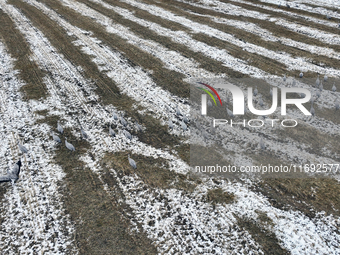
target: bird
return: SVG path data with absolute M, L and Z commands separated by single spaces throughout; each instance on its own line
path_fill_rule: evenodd
M 127 126 L 127 122 L 126 121 L 123 117 L 122 115 L 120 119 L 122 125 L 125 127 Z
M 254 89 L 253 95 L 256 96 L 258 94 L 258 90 L 256 85 L 255 91 Z
M 60 136 L 55 135 L 52 131 L 51 134 L 53 138 L 53 140 L 59 143 L 61 143 L 62 142 L 60 138 L 58 137 Z
M 287 74 L 284 74 L 283 79 L 284 82 L 286 82 L 286 78 L 287 80 L 286 75 Z
M 310 100 L 311 103 L 314 103 L 315 99 L 313 94 Z
M 340 104 L 338 98 L 335 103 L 335 109 L 338 110 L 340 109 Z
M 327 13 L 326 17 L 329 21 L 332 17 L 328 14 Z
M 336 87 L 334 82 L 332 89 L 333 93 L 334 92 L 336 91 Z
M 300 72 L 299 77 L 299 78 L 303 78 L 303 72 Z
M 0 182 L 10 182 L 8 181 L 16 182 L 18 180 L 21 167 L 21 159 L 19 159 L 19 160 L 14 166 L 12 170 L 8 170 L 6 175 L 2 176 L 0 176 Z
M 211 101 L 209 99 L 208 101 L 208 107 L 212 107 L 213 105 Z
M 233 112 L 227 108 L 225 109 L 227 109 L 227 113 L 231 118 L 234 117 Z
M 114 131 L 111 127 L 111 125 L 109 125 L 109 134 L 113 137 L 117 136 L 116 135 Z
M 130 159 L 130 154 L 128 154 L 128 160 L 130 165 L 135 169 L 137 168 L 136 163 L 131 157 Z
M 184 132 L 185 131 L 187 130 L 187 126 L 182 119 L 181 126 Z
M 321 95 L 320 90 L 317 90 L 316 93 L 317 98 L 319 98 Z
M 71 151 L 75 151 L 75 147 L 70 143 L 67 142 L 67 138 L 65 138 L 65 144 L 67 148 Z
M 171 119 L 168 120 L 168 125 L 170 129 L 173 129 L 173 123 Z
M 315 115 L 315 110 L 313 106 L 313 102 L 311 105 L 310 113 L 311 113 L 314 118 Z
M 28 149 L 24 146 L 21 144 L 20 143 L 18 140 L 18 145 L 21 152 L 23 153 L 27 153 L 28 151 Z
M 187 123 L 190 121 L 188 119 L 184 114 L 183 119 L 183 120 L 186 124 Z
M 324 90 L 323 89 L 323 85 L 321 81 L 319 88 L 320 91 Z
M 126 130 L 123 130 L 123 132 L 126 138 L 127 138 L 131 140 L 132 139 L 132 135 Z
M 88 136 L 86 132 L 81 128 L 81 133 L 83 138 L 86 139 L 88 138 Z
M 176 107 L 176 115 L 178 116 L 182 115 L 182 114 L 179 108 L 178 109 L 178 104 Z
M 263 138 L 261 137 L 259 145 L 260 145 L 261 150 L 265 150 L 266 148 L 266 147 L 264 143 Z
M 262 108 L 263 107 L 264 103 L 261 97 L 259 100 L 259 104 Z
M 315 83 L 317 88 L 318 86 L 319 88 L 320 83 L 319 74 L 318 76 Z
M 294 78 L 292 85 L 294 88 L 296 85 L 296 80 Z
M 113 112 L 113 116 L 114 120 L 118 120 L 118 116 L 117 116 L 116 112 Z
M 287 2 L 286 4 L 286 7 L 289 8 L 290 8 L 290 6 Z
M 57 127 L 58 133 L 59 131 L 62 135 L 64 131 L 63 130 L 62 126 L 60 124 L 59 119 L 57 123 Z
M 326 74 L 324 77 L 324 81 L 327 82 L 328 80 L 328 76 Z

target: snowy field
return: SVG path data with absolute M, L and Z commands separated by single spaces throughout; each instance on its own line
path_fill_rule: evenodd
M 0 156 L 0 176 L 6 175 L 20 158 L 22 165 L 18 181 L 0 183 L 0 254 L 320 254 L 340 254 L 340 193 L 339 172 L 332 171 L 325 179 L 310 173 L 302 173 L 294 178 L 261 178 L 248 174 L 234 180 L 221 175 L 196 173 L 190 165 L 190 148 L 197 145 L 202 151 L 223 152 L 223 161 L 237 167 L 265 164 L 280 165 L 340 164 L 340 10 L 336 0 L 300 0 L 292 1 L 252 0 L 0 0 Z M 197 117 L 190 108 L 190 86 L 198 81 L 226 81 L 237 84 L 245 93 L 251 84 L 246 79 L 258 81 L 258 94 L 254 99 L 255 107 L 270 109 L 272 88 L 298 87 L 310 90 L 314 103 L 305 103 L 306 109 L 316 111 L 314 116 L 306 117 L 297 108 L 288 107 L 287 118 L 297 120 L 298 126 L 294 128 L 272 127 L 254 128 L 250 127 L 220 128 L 218 140 L 214 139 L 213 129 L 195 126 Z M 224 92 L 221 97 L 229 109 L 233 109 L 230 94 Z M 279 108 L 269 117 L 282 120 Z M 75 147 L 75 151 L 67 150 L 65 139 Z M 27 154 L 19 150 L 18 142 L 27 148 Z M 247 111 L 245 119 L 258 118 Z M 61 143 L 54 141 L 52 134 L 60 137 Z M 129 156 L 135 161 L 137 168 L 132 167 Z M 64 132 L 57 131 L 58 121 Z M 207 116 L 208 125 L 213 120 Z

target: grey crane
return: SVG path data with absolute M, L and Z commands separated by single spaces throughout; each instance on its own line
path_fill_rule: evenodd
M 315 115 L 315 110 L 313 106 L 313 102 L 311 105 L 310 113 L 311 113 L 314 118 Z
M 3 176 L 0 176 L 0 182 L 10 182 L 8 181 L 16 182 L 18 180 L 21 167 L 21 159 L 19 159 L 19 160 L 14 166 L 12 170 L 7 170 L 7 174 Z
M 317 88 L 318 86 L 319 88 L 320 83 L 319 74 L 318 76 L 315 83 Z
M 226 107 L 227 113 L 232 119 L 234 117 L 233 112 L 227 108 Z
M 136 162 L 131 158 L 130 159 L 130 154 L 128 154 L 128 160 L 130 165 L 135 169 L 137 168 Z
M 286 4 L 286 7 L 289 8 L 290 8 L 290 6 L 287 2 Z
M 53 140 L 59 143 L 61 143 L 62 142 L 60 138 L 58 137 L 60 136 L 55 135 L 52 131 L 51 134 L 53 138 Z
M 312 103 L 314 103 L 315 100 L 314 95 L 312 95 L 310 101 Z
M 57 127 L 58 133 L 59 131 L 62 135 L 64 131 L 63 130 L 62 125 L 61 127 L 59 119 L 57 123 Z
M 340 104 L 338 98 L 335 103 L 335 109 L 338 110 L 340 109 Z
M 332 89 L 333 93 L 334 92 L 336 91 L 336 87 L 334 82 Z
M 303 72 L 300 72 L 299 77 L 299 78 L 303 78 L 303 74 L 304 76 Z
M 84 139 L 88 139 L 88 136 L 86 132 L 81 128 L 81 132 L 82 136 Z
M 21 144 L 20 143 L 18 140 L 18 145 L 21 152 L 23 153 L 27 153 L 28 151 L 28 149 L 24 146 Z
M 168 120 L 168 125 L 170 129 L 173 129 L 173 123 L 171 119 Z
M 120 118 L 121 123 L 125 128 L 127 126 L 127 122 L 126 121 L 123 117 L 122 115 Z
M 324 81 L 327 82 L 328 80 L 328 76 L 326 74 L 324 77 Z
M 320 90 L 317 90 L 316 93 L 317 98 L 319 98 L 321 95 Z
M 178 116 L 182 115 L 182 114 L 179 108 L 178 109 L 178 104 L 176 107 L 176 115 Z
M 117 136 L 116 135 L 116 134 L 112 128 L 111 129 L 111 125 L 109 125 L 109 134 L 113 137 Z
M 257 85 L 254 91 L 253 90 L 253 95 L 256 96 L 257 96 L 258 92 Z
M 126 130 L 123 130 L 123 132 L 126 138 L 131 140 L 132 139 L 132 135 L 130 134 L 131 133 Z
M 296 82 L 295 77 L 292 83 L 292 86 L 295 87 L 296 86 Z
M 321 81 L 319 88 L 320 91 L 324 90 L 323 89 L 323 83 Z
M 187 123 L 190 121 L 188 119 L 184 114 L 183 119 L 183 120 L 186 124 Z
M 287 74 L 284 74 L 283 79 L 284 82 L 286 82 L 286 78 L 287 80 L 286 75 Z
M 263 107 L 264 103 L 261 97 L 259 100 L 259 104 L 262 108 Z
M 65 144 L 67 148 L 71 151 L 75 151 L 75 148 L 71 143 L 67 142 L 67 138 L 65 138 Z
M 118 116 L 117 116 L 116 112 L 113 112 L 113 116 L 114 120 L 118 120 Z
M 181 126 L 184 132 L 185 131 L 187 130 L 187 126 L 182 119 Z
M 261 150 L 265 150 L 266 148 L 265 144 L 264 143 L 262 136 L 259 143 Z

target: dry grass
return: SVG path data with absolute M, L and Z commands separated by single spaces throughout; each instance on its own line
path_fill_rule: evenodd
M 174 188 L 187 191 L 188 192 L 192 192 L 196 186 L 194 179 L 188 175 L 179 174 L 173 171 L 168 170 L 169 167 L 167 161 L 161 158 L 156 159 L 152 157 L 148 157 L 141 155 L 131 154 L 130 157 L 134 159 L 137 165 L 137 169 L 133 169 L 130 165 L 128 161 L 128 152 L 119 152 L 115 153 L 107 153 L 103 160 L 103 164 L 105 164 L 107 168 L 112 168 L 116 170 L 120 176 L 135 174 L 141 178 L 150 188 L 158 188 L 163 189 Z
M 31 51 L 27 42 L 23 36 L 20 32 L 15 26 L 13 22 L 7 14 L 0 9 L 0 36 L 5 44 L 7 49 L 12 57 L 15 58 L 14 65 L 14 69 L 20 70 L 19 77 L 25 81 L 26 85 L 21 88 L 21 89 L 24 94 L 24 99 L 38 99 L 42 97 L 45 97 L 47 92 L 46 87 L 42 80 L 44 76 L 44 71 L 40 69 L 34 61 L 30 60 Z
M 285 179 L 279 178 L 281 179 L 265 179 L 256 185 L 256 189 L 269 198 L 271 205 L 280 209 L 287 210 L 291 209 L 303 212 L 307 216 L 311 218 L 315 217 L 315 213 L 318 212 L 325 211 L 327 215 L 332 214 L 336 216 L 340 216 L 340 199 L 338 195 L 340 191 L 340 185 L 336 180 L 328 178 L 307 178 Z
M 210 202 L 215 205 L 218 204 L 228 204 L 234 202 L 235 198 L 236 197 L 232 194 L 227 192 L 222 192 L 224 191 L 220 188 L 216 188 L 218 189 L 213 189 L 208 191 L 207 194 L 207 201 Z
M 200 33 L 198 34 L 193 34 L 192 38 L 205 43 L 208 45 L 215 47 L 219 49 L 223 49 L 227 50 L 230 55 L 236 58 L 241 59 L 245 61 L 251 65 L 271 74 L 284 73 L 291 73 L 286 71 L 286 66 L 272 59 L 256 54 L 245 51 L 240 47 L 222 40 L 215 38 Z
M 234 215 L 238 220 L 238 226 L 248 231 L 256 242 L 261 245 L 262 251 L 266 254 L 272 254 L 279 255 L 290 254 L 288 251 L 280 246 L 277 237 L 272 233 L 259 226 L 258 224 L 251 220 L 243 218 L 239 218 L 238 216 Z
M 340 154 L 340 149 L 338 143 L 339 137 L 334 135 L 329 135 L 321 132 L 307 125 L 300 124 L 294 128 L 290 128 L 280 129 L 277 130 L 277 135 L 278 133 L 280 139 L 284 139 L 288 137 L 292 139 L 299 144 L 303 144 L 308 146 L 310 148 L 304 149 L 309 153 L 317 155 L 323 155 L 322 149 L 325 147 L 338 155 Z M 339 158 L 333 156 L 334 160 L 340 161 L 340 158 Z M 328 156 L 328 157 L 333 158 L 329 156 Z
M 100 97 L 103 104 L 113 104 L 120 110 L 125 111 L 127 115 L 146 127 L 146 131 L 137 135 L 142 141 L 157 148 L 172 147 L 181 143 L 181 138 L 169 134 L 166 126 L 162 126 L 159 120 L 153 118 L 148 115 L 142 115 L 136 110 L 131 107 L 136 102 L 127 96 L 119 93 L 119 90 L 115 83 L 103 73 L 99 71 L 97 66 L 92 61 L 90 56 L 83 54 L 80 48 L 73 45 L 72 42 L 74 39 L 66 34 L 64 30 L 60 28 L 57 24 L 32 6 L 17 0 L 12 0 L 8 2 L 13 4 L 17 7 L 30 19 L 34 26 L 41 30 L 49 40 L 51 44 L 71 62 L 76 66 L 81 66 L 84 70 L 83 74 L 87 79 L 92 80 L 97 87 L 96 92 Z M 74 21 L 79 26 L 84 29 L 92 30 L 98 33 L 99 38 L 104 40 L 100 33 L 105 37 L 109 37 L 102 28 L 96 27 L 91 20 L 72 12 L 72 16 L 68 16 L 68 12 L 64 11 L 62 15 Z M 55 7 L 63 10 L 61 5 L 56 5 Z M 125 42 L 121 41 L 122 44 L 125 43 L 125 47 L 129 47 Z M 167 81 L 173 80 L 170 77 Z M 115 40 L 111 38 L 110 40 Z
M 81 254 L 157 254 L 156 249 L 143 232 L 136 234 L 128 232 L 130 224 L 128 218 L 133 215 L 132 211 L 126 204 L 117 202 L 121 197 L 121 193 L 115 179 L 105 167 L 102 174 L 105 183 L 117 194 L 113 197 L 108 194 L 103 188 L 103 184 L 95 173 L 85 166 L 83 162 L 79 160 L 79 156 L 87 152 L 90 147 L 86 140 L 75 138 L 71 133 L 70 129 L 64 127 L 64 133 L 62 137 L 68 137 L 68 141 L 72 143 L 76 148 L 76 152 L 70 152 L 63 144 L 59 145 L 54 159 L 56 164 L 60 165 L 66 174 L 65 182 L 59 184 L 60 189 L 59 191 L 63 196 L 63 200 L 67 213 L 71 216 L 71 220 L 75 222 L 76 232 L 75 240 L 78 248 Z M 53 127 L 57 127 L 58 116 L 50 116 L 46 115 L 45 118 L 37 122 L 46 123 Z M 124 214 L 128 211 L 130 216 Z M 41 110 L 40 115 L 45 115 Z
M 137 47 L 130 44 L 117 35 L 111 34 L 106 31 L 106 29 L 92 20 L 55 1 L 49 0 L 40 0 L 53 9 L 64 17 L 73 25 L 88 31 L 91 31 L 95 37 L 119 52 L 123 52 L 125 57 L 128 58 L 132 65 L 140 66 L 145 70 L 152 70 L 151 76 L 156 84 L 172 93 L 184 98 L 189 96 L 189 91 L 188 86 L 182 80 L 184 76 L 181 74 L 167 69 L 163 67 L 163 62 Z M 82 2 L 94 8 L 100 8 L 100 5 L 84 0 L 79 1 Z M 109 17 L 115 21 L 121 19 L 120 15 L 115 15 L 111 10 Z
M 316 18 L 318 19 L 322 19 L 327 20 L 326 15 L 321 15 L 317 13 L 314 13 L 300 9 L 290 8 L 289 9 L 285 6 L 286 5 L 281 3 L 281 7 L 278 8 L 277 4 L 274 4 L 265 2 L 261 2 L 261 5 L 266 6 L 273 7 L 271 8 L 288 11 L 291 13 L 294 13 L 303 15 Z M 329 22 L 334 23 L 334 27 L 340 20 L 338 19 L 333 17 Z M 329 31 L 334 33 L 335 31 L 336 30 L 326 26 L 322 26 L 321 25 L 320 29 L 325 30 L 325 27 L 328 28 Z M 315 8 L 319 8 L 320 6 L 315 5 L 308 3 L 302 3 L 305 5 L 310 6 Z M 247 1 L 255 4 L 259 4 L 260 3 L 256 0 L 245 0 Z M 338 11 L 338 9 L 334 8 L 321 7 L 332 11 Z M 282 16 L 285 18 L 291 16 L 286 15 Z M 291 3 L 291 7 L 295 5 Z
M 194 21 L 205 24 L 217 29 L 236 36 L 244 41 L 255 44 L 274 51 L 283 51 L 288 53 L 294 57 L 304 57 L 310 60 L 311 63 L 317 64 L 322 63 L 326 66 L 335 68 L 340 66 L 339 61 L 336 59 L 329 58 L 325 56 L 316 55 L 297 48 L 286 46 L 278 42 L 272 42 L 263 40 L 261 37 L 237 28 L 223 24 L 219 24 L 210 20 L 209 18 L 199 16 L 185 12 L 184 10 L 189 10 L 195 13 L 217 17 L 254 23 L 265 29 L 269 30 L 274 36 L 281 37 L 290 38 L 294 40 L 314 45 L 333 48 L 336 50 L 340 49 L 337 45 L 329 45 L 320 41 L 298 33 L 296 33 L 285 28 L 277 25 L 270 21 L 240 16 L 235 16 L 217 12 L 198 7 L 192 6 L 190 4 L 174 2 L 173 0 L 169 0 L 174 4 L 169 6 L 169 1 L 160 3 L 156 3 L 152 0 L 148 0 L 147 3 L 153 3 L 178 14 L 189 18 Z M 293 18 L 283 14 L 284 18 L 293 22 L 303 22 L 302 20 Z M 293 76 L 298 76 L 299 72 L 292 72 L 286 71 L 282 73 L 278 68 L 277 73 L 281 74 L 286 73 Z M 319 29 L 325 31 L 329 30 L 329 27 L 325 26 L 317 27 Z M 306 73 L 304 77 L 311 77 L 315 76 L 315 73 Z M 338 34 L 338 30 L 335 28 L 330 28 L 332 33 Z M 278 16 L 282 15 L 274 12 L 269 12 L 274 16 Z M 233 5 L 243 5 L 239 3 L 231 2 Z M 250 7 L 247 5 L 249 10 L 253 10 L 254 7 Z M 310 23 L 305 22 L 305 26 L 310 26 Z M 270 68 L 270 61 L 267 68 Z M 261 11 L 267 13 L 264 9 Z M 253 65 L 258 63 L 250 63 Z
M 200 67 L 212 72 L 217 73 L 224 73 L 233 77 L 244 77 L 244 75 L 238 72 L 225 67 L 221 65 L 221 62 L 213 60 L 210 58 L 200 53 L 193 51 L 186 46 L 169 40 L 169 37 L 159 35 L 153 31 L 136 23 L 131 21 L 124 18 L 120 15 L 111 10 L 106 9 L 100 5 L 89 2 L 86 0 L 82 0 L 89 4 L 93 8 L 94 8 L 99 12 L 109 17 L 119 24 L 121 24 L 127 27 L 133 32 L 140 37 L 145 39 L 152 40 L 162 45 L 170 50 L 176 51 L 181 53 L 184 57 L 195 59 L 200 65 Z M 162 26 L 165 21 L 164 19 L 155 16 L 151 19 L 149 13 L 140 11 L 136 16 L 140 17 L 140 18 L 154 22 Z M 135 10 L 132 6 L 127 5 L 120 2 L 106 1 L 114 6 L 118 6 Z M 165 81 L 166 89 L 176 94 L 170 87 L 175 87 L 171 80 Z M 188 84 L 184 83 L 181 89 L 181 93 L 187 93 Z M 181 31 L 187 31 L 187 29 L 181 29 Z M 165 23 L 174 24 L 170 21 Z M 182 77 L 181 73 L 179 77 Z M 177 30 L 178 28 L 173 29 Z M 155 74 L 152 75 L 155 77 Z

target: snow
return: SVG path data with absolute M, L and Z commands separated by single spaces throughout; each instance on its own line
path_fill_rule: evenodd
M 170 165 L 166 170 L 185 175 L 192 173 L 189 166 L 168 148 L 155 148 L 138 140 L 134 135 L 130 141 L 121 131 L 112 139 L 105 127 L 112 123 L 120 130 L 134 131 L 134 120 L 126 115 L 127 128 L 112 118 L 112 113 L 125 114 L 113 105 L 102 105 L 95 91 L 96 85 L 83 76 L 81 67 L 74 65 L 55 49 L 44 35 L 17 9 L 1 0 L 0 8 L 11 17 L 16 26 L 26 39 L 32 53 L 30 57 L 46 74 L 43 81 L 48 91 L 47 99 L 23 101 L 20 89 L 25 83 L 19 79 L 19 71 L 13 69 L 13 61 L 0 40 L 0 138 L 3 144 L 0 148 L 0 164 L 3 175 L 21 156 L 24 163 L 18 183 L 5 186 L 7 190 L 0 205 L 1 216 L 4 220 L 0 228 L 0 248 L 7 254 L 78 254 L 74 239 L 75 225 L 65 211 L 62 195 L 58 191 L 58 183 L 63 182 L 66 174 L 53 160 L 57 147 L 49 134 L 56 129 L 46 124 L 36 124 L 42 117 L 35 114 L 36 110 L 47 110 L 47 115 L 60 117 L 63 126 L 71 128 L 73 135 L 80 140 L 79 122 L 88 134 L 89 148 L 79 159 L 101 179 L 103 189 L 114 199 L 114 195 L 102 176 L 103 171 L 100 162 L 107 153 L 124 152 L 156 158 L 163 158 Z M 257 184 L 245 176 L 245 182 L 217 180 L 212 176 L 200 176 L 202 182 L 198 184 L 193 192 L 172 188 L 166 189 L 150 188 L 136 173 L 119 177 L 116 169 L 110 169 L 124 195 L 117 203 L 126 203 L 132 210 L 128 232 L 144 231 L 156 247 L 159 253 L 180 254 L 264 254 L 263 248 L 248 231 L 238 225 L 237 217 L 251 221 L 276 236 L 281 247 L 286 249 L 292 254 L 340 254 L 339 217 L 318 212 L 316 218 L 308 218 L 302 212 L 290 210 L 286 211 L 273 207 L 265 196 L 251 190 Z M 190 131 L 183 132 L 180 127 L 181 119 L 176 116 L 176 105 L 187 117 L 191 114 L 187 99 L 180 98 L 157 86 L 150 75 L 150 71 L 137 66 L 131 66 L 122 52 L 115 51 L 92 34 L 72 25 L 55 12 L 38 1 L 26 1 L 52 19 L 74 39 L 73 43 L 81 48 L 84 54 L 91 56 L 97 67 L 117 84 L 121 92 L 135 100 L 137 106 L 143 106 L 153 118 L 161 120 L 166 126 L 169 119 L 173 120 L 175 127 L 171 134 L 188 138 L 200 145 L 216 146 L 216 140 L 203 141 L 201 131 L 190 125 Z M 271 144 L 265 150 L 284 162 L 307 163 L 339 163 L 340 156 L 326 145 L 316 153 L 309 150 L 311 144 L 299 142 L 290 137 L 280 138 L 274 129 L 267 127 L 260 130 L 223 127 L 219 130 L 221 147 L 226 151 L 232 151 L 235 155 L 228 153 L 225 158 L 236 166 L 256 164 L 255 156 L 259 154 L 258 143 L 261 136 L 265 144 Z M 185 75 L 185 81 L 190 83 L 198 79 L 222 79 L 225 75 L 217 75 L 201 68 L 197 62 L 154 41 L 141 38 L 122 25 L 113 23 L 111 19 L 83 4 L 72 0 L 59 0 L 63 4 L 98 23 L 108 32 L 119 36 L 131 44 L 162 61 L 165 68 Z M 173 31 L 157 24 L 137 17 L 130 10 L 109 5 L 101 0 L 91 0 L 157 33 L 215 60 L 232 69 L 254 77 L 265 78 L 268 83 L 281 88 L 289 85 L 292 81 L 289 76 L 287 84 L 278 81 L 280 77 L 268 74 L 260 69 L 229 55 L 226 50 L 217 49 L 192 38 L 191 34 L 183 31 Z M 123 1 L 144 10 L 153 15 L 182 24 L 196 33 L 202 33 L 242 47 L 246 51 L 263 55 L 285 64 L 289 70 L 310 70 L 339 78 L 340 70 L 312 65 L 305 59 L 278 53 L 253 44 L 241 42 L 231 35 L 198 23 L 155 6 L 132 0 Z M 205 0 L 195 5 L 235 15 L 241 15 L 269 20 L 277 24 L 322 40 L 328 44 L 338 44 L 339 36 L 301 26 L 257 12 L 245 10 L 237 6 L 216 1 Z M 210 17 L 214 22 L 225 23 L 261 36 L 266 40 L 283 43 L 290 47 L 298 47 L 309 52 L 339 59 L 337 52 L 326 47 L 310 46 L 305 43 L 275 36 L 254 24 Z M 313 119 L 306 119 L 296 110 L 290 110 L 287 117 L 298 119 L 299 123 L 305 125 L 329 137 L 339 134 L 339 125 L 317 114 Z M 206 198 L 207 192 L 217 188 L 234 195 L 236 200 L 231 203 L 212 205 Z M 332 109 L 339 92 L 324 91 L 315 103 L 319 108 Z M 26 156 L 20 155 L 16 143 L 18 139 L 30 150 Z M 259 218 L 260 213 L 266 214 L 273 224 L 264 224 Z M 299 80 L 296 86 L 310 89 L 314 94 L 317 90 Z M 79 109 L 85 110 L 86 114 L 80 114 Z M 271 104 L 265 100 L 264 108 Z M 322 1 L 325 6 L 332 2 Z

